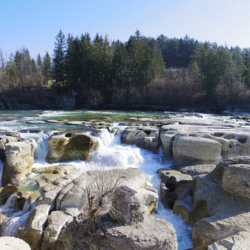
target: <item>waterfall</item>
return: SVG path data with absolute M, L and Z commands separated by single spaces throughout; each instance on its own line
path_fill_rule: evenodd
M 18 229 L 26 223 L 31 213 L 31 210 L 32 206 L 30 200 L 26 200 L 22 210 L 20 211 L 16 211 L 17 194 L 12 194 L 8 199 L 5 204 L 1 207 L 0 208 L 0 212 L 8 216 L 8 217 L 2 226 L 2 230 L 1 234 L 4 236 L 15 236 L 17 232 Z
M 37 161 L 41 163 L 45 163 L 46 162 L 46 158 L 48 149 L 48 141 L 49 135 L 43 132 L 40 132 L 39 135 L 37 142 L 37 146 L 36 157 Z
M 15 236 L 19 228 L 20 228 L 24 225 L 25 225 L 31 213 L 31 211 L 20 211 L 15 213 L 4 223 L 2 233 L 3 236 Z

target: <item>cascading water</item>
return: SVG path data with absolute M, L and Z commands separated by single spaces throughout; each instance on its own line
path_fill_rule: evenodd
M 37 145 L 36 157 L 38 162 L 42 163 L 46 162 L 46 158 L 48 149 L 48 142 L 49 134 L 42 132 L 39 133 L 39 139 L 38 137 L 37 143 L 38 147 Z

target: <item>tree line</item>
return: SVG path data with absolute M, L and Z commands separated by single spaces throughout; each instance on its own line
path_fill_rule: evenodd
M 217 107 L 234 104 L 248 104 L 250 95 L 250 49 L 245 49 L 220 46 L 214 43 L 202 42 L 186 37 L 178 39 L 161 35 L 157 38 L 145 37 L 138 31 L 126 41 L 110 41 L 106 36 L 96 35 L 92 39 L 88 33 L 78 36 L 66 35 L 61 31 L 57 34 L 53 54 L 46 53 L 44 56 L 38 55 L 36 59 L 31 56 L 28 49 L 20 49 L 6 59 L 0 51 L 0 87 L 2 91 L 17 88 L 46 88 L 55 90 L 59 93 L 74 94 L 78 106 L 91 105 L 119 104 L 128 105 L 157 105 L 184 106 L 211 105 Z

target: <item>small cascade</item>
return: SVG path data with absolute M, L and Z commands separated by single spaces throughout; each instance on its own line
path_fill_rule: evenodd
M 4 236 L 15 236 L 17 232 L 18 229 L 26 223 L 29 216 L 31 212 L 32 205 L 29 199 L 26 200 L 22 210 L 17 211 L 16 208 L 17 198 L 18 200 L 17 194 L 13 193 L 8 199 L 5 204 L 1 207 L 0 208 L 0 212 L 8 217 L 4 223 L 3 222 L 1 234 Z
M 25 225 L 31 213 L 31 211 L 20 211 L 15 213 L 4 223 L 2 231 L 2 233 L 3 236 L 15 236 L 19 228 L 20 228 L 24 225 Z
M 48 149 L 48 141 L 49 135 L 43 132 L 40 132 L 39 135 L 37 142 L 37 147 L 36 156 L 37 162 L 41 163 L 45 163 L 46 162 L 46 158 Z

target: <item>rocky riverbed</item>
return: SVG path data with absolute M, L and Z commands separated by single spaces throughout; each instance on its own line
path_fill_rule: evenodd
M 113 250 L 146 249 L 150 250 L 171 249 L 250 249 L 250 224 L 249 220 L 250 198 L 250 118 L 246 115 L 227 115 L 221 116 L 193 113 L 156 113 L 150 114 L 132 113 L 109 113 L 77 112 L 37 112 L 2 115 L 0 127 L 1 190 L 0 195 L 0 220 L 1 230 L 0 245 L 12 239 L 13 246 L 19 244 L 20 239 L 25 241 L 23 249 L 27 249 L 27 242 L 32 250 L 61 250 L 94 249 Z

